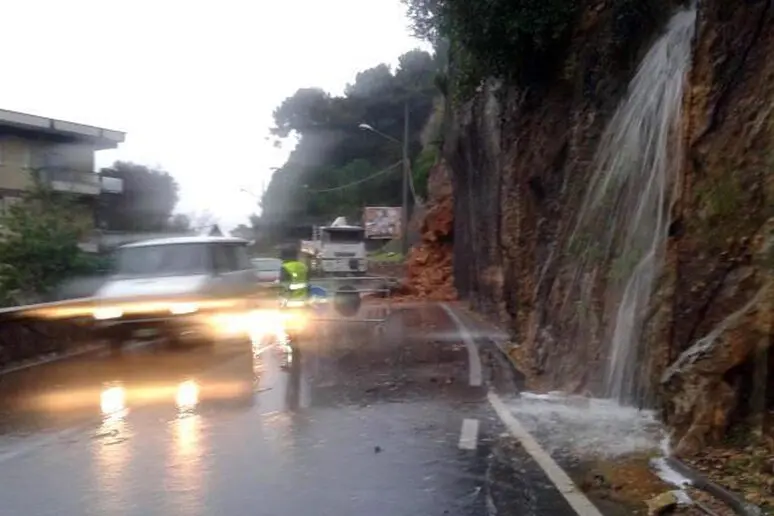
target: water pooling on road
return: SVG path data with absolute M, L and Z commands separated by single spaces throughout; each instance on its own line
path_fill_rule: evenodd
M 484 516 L 495 503 L 504 515 L 574 514 L 564 498 L 530 457 L 518 449 L 506 455 L 500 443 L 504 428 L 487 402 L 485 387 L 469 385 L 468 353 L 459 340 L 429 341 L 422 332 L 450 333 L 440 322 L 441 309 L 430 330 L 387 331 L 380 339 L 363 338 L 362 327 L 329 340 L 317 334 L 299 358 L 289 362 L 279 347 L 218 347 L 215 351 L 161 352 L 141 348 L 121 357 L 95 356 L 51 364 L 4 377 L 0 386 L 19 397 L 6 421 L 8 432 L 23 426 L 30 435 L 16 442 L 0 435 L 0 446 L 24 452 L 0 456 L 4 477 L 0 493 L 10 514 L 47 515 L 162 515 L 257 514 L 319 515 L 366 514 L 390 516 L 425 514 Z M 37 486 L 34 498 L 25 493 L 30 485 Z

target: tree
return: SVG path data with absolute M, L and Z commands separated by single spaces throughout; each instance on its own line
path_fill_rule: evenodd
M 317 88 L 301 89 L 284 101 L 274 112 L 275 124 L 272 134 L 281 139 L 293 134 L 300 139 L 285 165 L 274 173 L 261 201 L 262 212 L 259 223 L 254 223 L 263 237 L 278 227 L 297 229 L 302 226 L 325 223 L 342 214 L 357 221 L 366 205 L 400 205 L 402 180 L 399 167 L 390 168 L 401 159 L 402 147 L 395 141 L 403 138 L 404 106 L 408 103 L 410 115 L 409 140 L 412 160 L 418 156 L 422 148 L 420 135 L 433 109 L 439 63 L 435 57 L 421 50 L 413 50 L 400 57 L 398 66 L 394 73 L 384 64 L 359 72 L 353 83 L 348 85 L 343 96 L 333 96 Z M 391 140 L 358 127 L 364 122 L 395 139 Z
M 356 97 L 371 98 L 377 95 L 388 93 L 393 83 L 393 76 L 389 66 L 385 64 L 381 64 L 373 68 L 358 73 L 354 84 L 348 85 L 345 90 L 345 95 L 352 98 Z
M 169 221 L 168 226 L 170 231 L 178 233 L 185 233 L 191 231 L 191 221 L 188 215 L 179 213 L 172 216 Z
M 100 210 L 100 225 L 109 230 L 138 232 L 147 231 L 161 231 L 167 229 L 171 215 L 178 201 L 178 184 L 168 172 L 129 162 L 116 161 L 112 167 L 101 170 L 100 174 L 107 177 L 119 178 L 123 180 L 124 188 L 122 193 L 104 204 Z
M 186 217 L 190 220 L 189 227 L 190 231 L 198 233 L 208 232 L 214 226 L 218 224 L 218 219 L 210 210 L 204 210 L 203 211 L 192 213 Z
M 304 88 L 297 91 L 293 96 L 286 99 L 273 113 L 276 125 L 271 134 L 284 138 L 292 131 L 304 132 L 327 126 L 330 121 L 329 119 L 331 99 L 329 94 L 318 88 Z
M 25 304 L 35 300 L 52 289 L 63 280 L 74 275 L 94 271 L 96 261 L 82 252 L 78 246 L 79 239 L 88 234 L 91 224 L 89 215 L 79 209 L 77 204 L 63 194 L 59 194 L 37 185 L 35 189 L 25 195 L 20 202 L 11 206 L 6 215 L 0 218 L 3 236 L 0 240 L 0 302 L 7 305 Z
M 255 240 L 255 235 L 252 227 L 248 226 L 244 224 L 237 225 L 237 227 L 230 231 L 230 235 L 238 238 L 242 238 L 246 240 Z

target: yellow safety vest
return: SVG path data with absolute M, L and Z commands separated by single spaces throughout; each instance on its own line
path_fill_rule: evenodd
M 282 267 L 285 272 L 282 283 L 285 291 L 285 295 L 289 299 L 299 300 L 308 298 L 309 289 L 308 280 L 308 268 L 303 262 L 297 261 L 289 261 L 283 263 Z

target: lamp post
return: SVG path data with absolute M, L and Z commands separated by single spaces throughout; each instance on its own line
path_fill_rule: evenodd
M 408 209 L 409 185 L 411 169 L 409 155 L 409 118 L 408 101 L 404 105 L 404 133 L 402 142 L 397 139 L 379 131 L 370 125 L 364 123 L 358 124 L 360 129 L 372 132 L 402 146 L 403 177 L 402 181 L 401 240 L 401 251 L 404 258 L 408 253 Z

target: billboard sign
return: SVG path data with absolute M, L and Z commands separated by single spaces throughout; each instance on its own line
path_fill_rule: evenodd
M 401 215 L 402 211 L 400 207 L 364 207 L 364 224 L 366 238 L 373 239 L 392 239 L 399 238 L 401 234 Z

